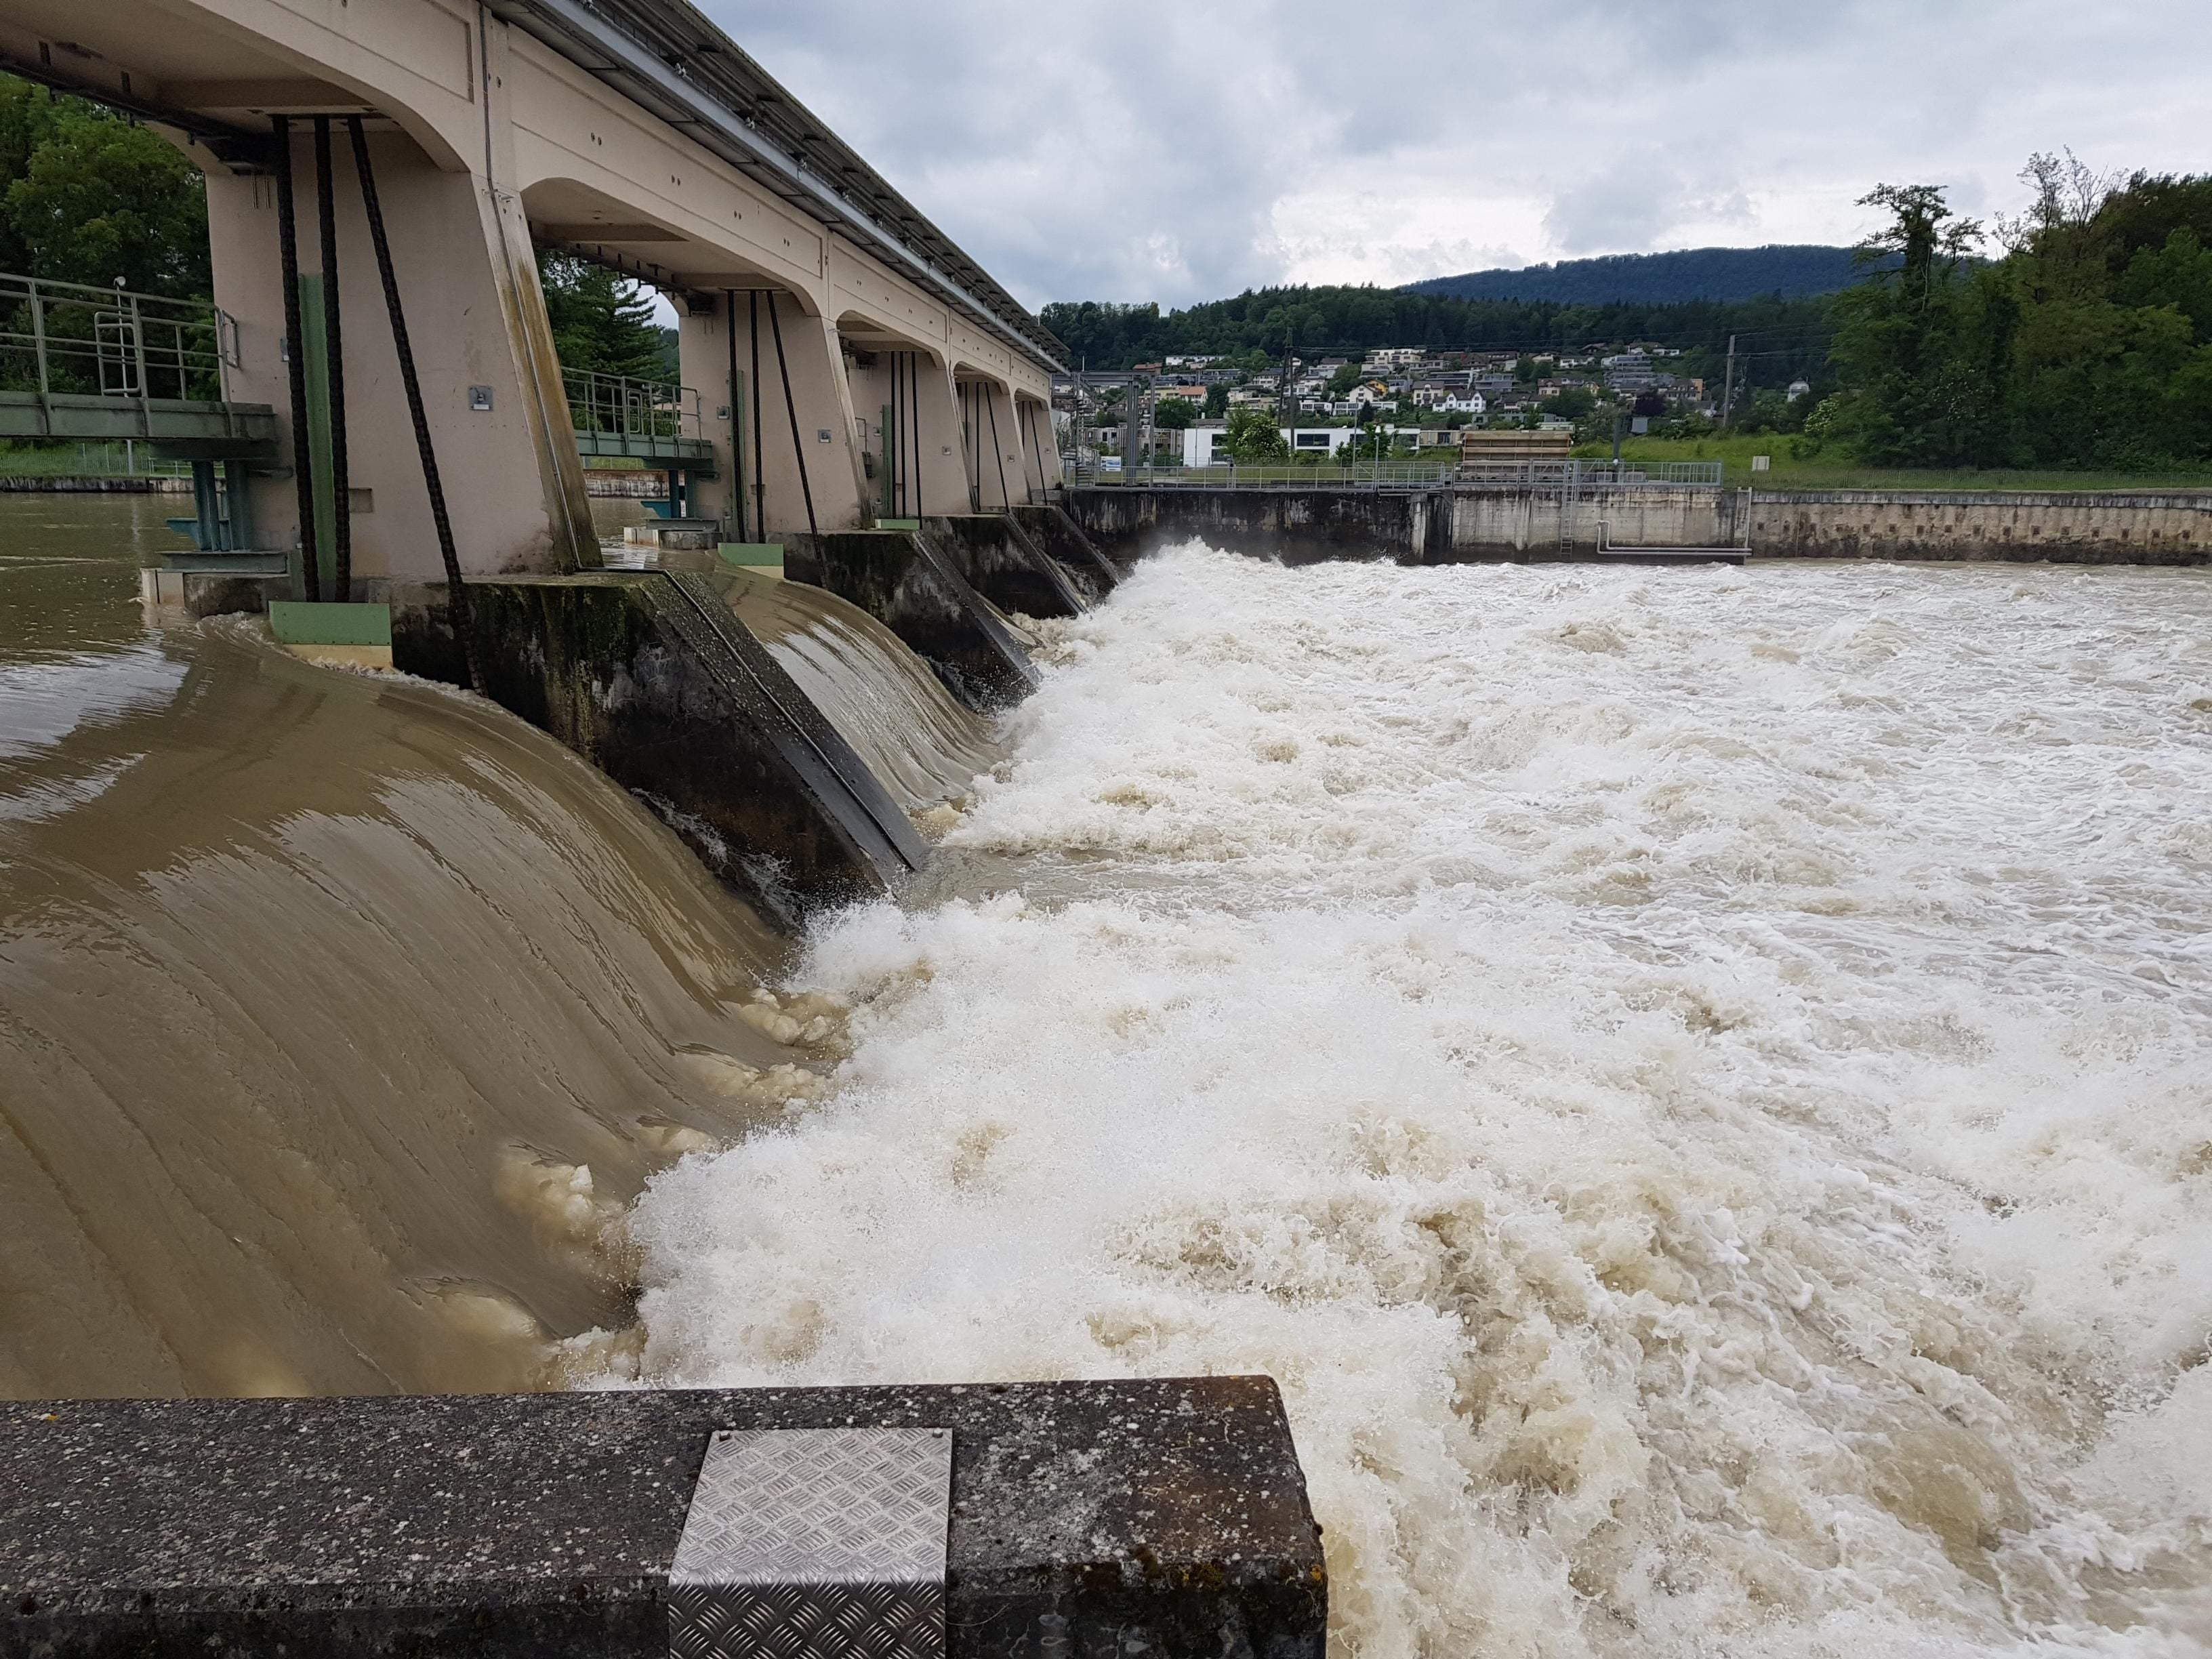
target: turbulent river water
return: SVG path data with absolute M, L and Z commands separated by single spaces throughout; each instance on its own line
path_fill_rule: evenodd
M 941 851 L 906 900 L 822 918 L 788 957 L 634 804 L 526 727 L 445 693 L 296 667 L 224 627 L 146 636 L 117 605 L 104 633 L 49 597 L 0 682 L 0 1388 L 457 1386 L 552 1349 L 571 1382 L 732 1384 L 1266 1370 L 1281 1382 L 1330 1552 L 1334 1648 L 1358 1656 L 2204 1651 L 2212 1638 L 2212 582 L 2193 574 L 1867 566 L 1697 569 L 1279 568 L 1188 546 L 1150 560 L 1104 608 L 1045 630 L 1045 686 L 994 736 L 945 712 L 860 623 L 756 604 L 793 674 L 886 688 L 840 721 L 917 806 L 962 765 L 991 763 L 957 804 L 925 811 Z

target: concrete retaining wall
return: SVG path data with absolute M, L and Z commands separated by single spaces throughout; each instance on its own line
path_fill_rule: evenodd
M 1112 487 L 1068 489 L 1063 504 L 1074 522 L 1108 557 L 1126 562 L 1172 542 L 1194 537 L 1225 550 L 1279 558 L 1291 564 L 1346 557 L 1402 556 L 1429 541 L 1431 517 L 1426 496 L 1321 488 L 1247 490 Z
M 1221 547 L 1298 562 L 1319 557 L 1389 557 L 1426 562 L 1595 558 L 1605 547 L 1632 557 L 1634 550 L 1747 547 L 1752 556 L 1936 560 L 2019 560 L 2089 563 L 2195 564 L 2212 560 L 2212 492 L 2013 493 L 1883 491 L 1783 492 L 1648 486 L 1589 487 L 1570 495 L 1556 487 L 1481 486 L 1392 495 L 1349 489 L 1227 490 L 1104 488 L 1067 491 L 1069 514 L 1115 557 L 1137 554 L 1190 535 Z
M 1454 489 L 1449 495 L 1449 552 L 1428 554 L 1425 562 L 1595 556 L 1601 549 L 1727 547 L 1740 545 L 1740 495 L 1733 491 L 1644 486 L 1607 487 L 1567 495 L 1559 490 L 1515 487 Z
M 726 1428 L 943 1427 L 952 1433 L 947 1632 L 950 1659 L 1080 1659 L 1118 1654 L 1155 1659 L 1323 1659 L 1328 1583 L 1319 1538 L 1277 1390 L 1265 1376 L 1109 1382 L 360 1399 L 16 1403 L 0 1405 L 0 1659 L 198 1659 L 289 1655 L 361 1659 L 666 1659 L 668 1572 L 710 1433 Z

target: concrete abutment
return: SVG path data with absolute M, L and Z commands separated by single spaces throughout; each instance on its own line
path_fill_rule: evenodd
M 1153 1659 L 1323 1659 L 1328 1571 L 1279 1394 L 1265 1376 L 1192 1379 L 734 1391 L 648 1390 L 491 1396 L 15 1403 L 0 1406 L 0 1659 L 120 1659 L 145 1656 L 313 1654 L 342 1659 L 664 1659 L 671 1650 L 671 1572 L 711 1437 L 722 1430 L 939 1429 L 951 1443 L 943 1589 L 946 1659 L 1143 1653 Z

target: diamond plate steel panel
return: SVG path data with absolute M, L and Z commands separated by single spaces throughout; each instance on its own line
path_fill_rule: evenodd
M 846 1429 L 722 1431 L 712 1437 L 669 1577 L 670 1649 L 674 1659 L 943 1659 L 951 1439 L 942 1429 Z

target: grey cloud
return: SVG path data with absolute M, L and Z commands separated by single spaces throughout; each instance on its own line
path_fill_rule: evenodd
M 1183 303 L 1285 277 L 1393 281 L 1481 264 L 1705 241 L 1850 239 L 1863 227 L 1855 198 L 1884 179 L 1949 183 L 1971 213 L 2014 204 L 2013 176 L 2029 149 L 2069 143 L 2096 165 L 2212 170 L 2212 130 L 2193 116 L 2212 40 L 2212 8 L 2172 0 L 1960 0 L 1945 6 L 1869 0 L 1784 9 L 1691 0 L 1631 9 L 1575 0 L 1540 7 L 1345 8 L 1334 0 L 1145 10 L 952 0 L 926 7 L 849 0 L 800 7 L 703 0 L 717 21 L 1027 302 L 1085 297 Z M 1394 229 L 1388 210 L 1394 191 L 1422 207 Z M 1333 204 L 1366 204 L 1351 223 Z

